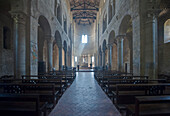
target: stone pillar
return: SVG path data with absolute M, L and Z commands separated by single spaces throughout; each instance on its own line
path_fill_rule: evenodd
M 59 47 L 59 70 L 62 70 L 62 47 Z
M 67 52 L 67 66 L 71 67 L 70 66 L 70 54 L 68 50 Z
M 123 44 L 124 36 L 120 35 L 119 35 L 117 39 L 118 51 L 118 70 L 122 72 L 123 72 Z
M 64 55 L 65 67 L 67 66 L 67 52 L 68 51 L 64 50 Z
M 25 75 L 26 71 L 26 14 L 22 13 L 12 13 L 11 11 L 11 14 L 14 20 L 14 62 L 15 60 L 14 69 L 14 74 L 16 77 L 17 78 L 21 78 L 21 75 Z
M 108 69 L 111 70 L 112 64 L 112 45 L 110 44 L 108 44 Z
M 102 65 L 104 69 L 105 67 L 105 50 L 103 50 L 102 55 Z
M 100 66 L 102 66 L 102 52 L 100 52 Z
M 150 77 L 148 78 L 155 79 L 159 77 L 157 77 L 158 75 L 158 34 L 157 30 L 158 30 L 157 24 L 158 26 L 157 18 L 159 10 L 153 10 L 153 11 L 151 10 L 149 15 L 151 16 L 149 17 L 148 18 L 145 23 L 146 24 L 145 26 L 146 34 L 144 35 L 148 35 L 145 38 L 145 65 L 144 69 L 145 71 L 145 75 L 147 75 Z
M 97 61 L 97 65 L 95 65 L 99 67 L 100 65 L 100 54 L 98 50 L 97 58 L 98 56 Z
M 48 44 L 48 54 L 47 52 L 48 56 L 48 72 L 52 71 L 53 65 L 53 43 L 54 37 L 50 36 L 52 35 L 47 35 L 46 37 Z

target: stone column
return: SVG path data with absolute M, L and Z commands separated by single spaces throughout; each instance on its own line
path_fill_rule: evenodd
M 104 69 L 105 67 L 105 50 L 103 50 L 102 55 L 102 65 Z
M 102 68 L 102 52 L 100 52 L 100 65 Z
M 59 70 L 62 70 L 62 47 L 59 47 Z
M 16 77 L 17 78 L 21 78 L 21 75 L 25 75 L 26 71 L 26 14 L 24 13 L 15 13 L 11 12 L 11 14 L 14 20 L 14 62 L 15 60 L 14 69 L 14 74 Z
M 64 50 L 64 55 L 65 67 L 67 66 L 67 52 L 68 51 Z
M 67 66 L 71 67 L 70 66 L 70 54 L 68 50 L 67 52 Z
M 53 37 L 50 35 L 46 35 L 45 38 L 47 39 L 48 45 L 48 54 L 47 52 L 48 56 L 48 72 L 52 71 L 53 65 L 53 43 L 54 37 Z
M 122 72 L 123 72 L 123 44 L 124 36 L 123 35 L 119 35 L 117 38 L 118 52 L 118 70 Z
M 149 16 L 145 23 L 146 25 L 145 29 L 147 30 L 146 33 L 147 37 L 146 35 L 145 42 L 145 65 L 144 69 L 145 71 L 145 75 L 147 75 L 150 77 L 148 78 L 155 79 L 159 77 L 157 77 L 158 75 L 158 31 L 157 33 L 158 28 L 157 26 L 158 26 L 157 18 L 159 14 L 159 10 L 155 10 L 157 9 L 153 10 L 150 10 L 148 15 L 150 15 L 150 18 Z
M 112 64 L 112 45 L 110 44 L 108 44 L 108 69 L 111 70 Z
M 97 58 L 98 56 L 97 61 L 97 65 L 99 68 L 100 64 L 100 54 L 98 50 Z

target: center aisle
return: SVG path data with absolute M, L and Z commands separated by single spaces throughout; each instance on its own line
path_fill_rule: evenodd
M 49 116 L 121 116 L 121 115 L 112 103 L 111 101 L 102 90 L 94 78 L 94 73 L 92 72 L 81 72 L 77 73 L 77 76 L 71 87 L 67 89 L 67 90 L 61 98 L 58 103 L 50 114 Z

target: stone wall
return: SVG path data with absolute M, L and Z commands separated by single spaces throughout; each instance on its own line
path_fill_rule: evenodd
M 105 32 L 103 34 L 102 31 L 102 24 L 103 16 L 105 12 L 108 14 L 109 14 L 108 12 L 109 0 L 105 0 L 107 1 L 105 3 L 101 2 L 100 7 L 100 9 L 98 15 L 98 22 L 97 22 L 99 25 L 99 48 L 100 46 L 102 47 L 103 42 L 105 39 L 108 45 L 109 37 L 109 36 L 112 30 L 113 31 L 115 32 L 115 37 L 122 34 L 119 30 L 120 30 L 120 27 L 123 20 L 126 16 L 130 16 L 132 20 L 133 40 L 133 73 L 137 75 L 141 74 L 140 73 L 140 38 L 140 23 L 139 6 L 139 0 L 130 0 L 132 1 L 126 0 L 116 0 L 115 10 L 115 14 L 112 19 L 110 23 L 107 22 L 107 28 Z
M 47 54 L 45 59 L 47 59 L 46 64 L 48 64 L 47 69 L 51 70 L 51 69 L 53 65 L 53 41 L 58 42 L 57 46 L 58 45 L 63 46 L 64 41 L 66 41 L 67 48 L 71 48 L 72 49 L 73 30 L 71 30 L 72 22 L 72 15 L 70 11 L 69 1 L 65 0 L 31 0 L 33 1 L 27 0 L 21 0 L 19 1 L 15 0 L 11 1 L 7 0 L 6 2 L 2 1 L 0 3 L 2 6 L 0 9 L 2 11 L 7 9 L 9 11 L 4 15 L 10 17 L 11 23 L 7 19 L 5 23 L 1 20 L 0 21 L 0 41 L 1 45 L 3 43 L 2 38 L 2 28 L 4 24 L 10 24 L 11 32 L 15 32 L 10 35 L 12 36 L 17 43 L 17 47 L 21 48 L 23 49 L 18 49 L 13 46 L 12 46 L 10 50 L 5 50 L 2 48 L 0 48 L 0 77 L 1 75 L 10 74 L 16 74 L 20 79 L 20 75 L 25 74 L 38 74 L 38 64 L 39 56 L 43 56 L 38 52 L 39 45 L 39 41 L 43 41 L 47 41 Z M 62 26 L 59 22 L 57 18 L 56 9 L 60 4 L 61 8 L 61 19 L 65 16 L 67 20 L 66 22 L 67 26 L 66 28 L 67 32 L 64 31 L 64 26 L 62 21 Z M 38 28 L 40 25 L 43 30 L 43 34 L 41 37 L 38 33 Z M 13 30 L 17 23 L 19 24 L 19 25 L 17 29 L 19 30 Z M 60 61 L 57 61 L 58 59 L 55 60 L 59 63 L 62 62 L 62 57 L 61 58 L 60 56 Z M 56 31 L 57 32 L 59 32 L 57 38 L 55 38 Z M 61 41 L 57 41 L 59 36 Z M 39 35 L 40 36 L 40 40 L 38 41 L 38 40 Z M 67 58 L 65 58 L 69 61 L 71 60 Z M 1 18 L 5 19 L 4 17 L 0 17 Z M 61 53 L 60 55 L 62 56 L 62 51 Z M 10 7 L 11 9 L 6 8 Z M 44 43 L 45 42 L 40 42 L 40 43 Z M 2 15 L 1 11 L 0 15 Z M 13 17 L 14 19 L 11 18 Z M 17 36 L 14 35 L 19 35 Z

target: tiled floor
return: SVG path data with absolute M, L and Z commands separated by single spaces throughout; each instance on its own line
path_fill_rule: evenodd
M 59 102 L 49 116 L 121 116 L 121 115 L 115 107 L 110 100 L 105 94 L 97 83 L 94 78 L 94 73 L 92 72 L 78 72 L 75 80 L 69 89 L 67 89 L 67 90 L 59 101 Z

